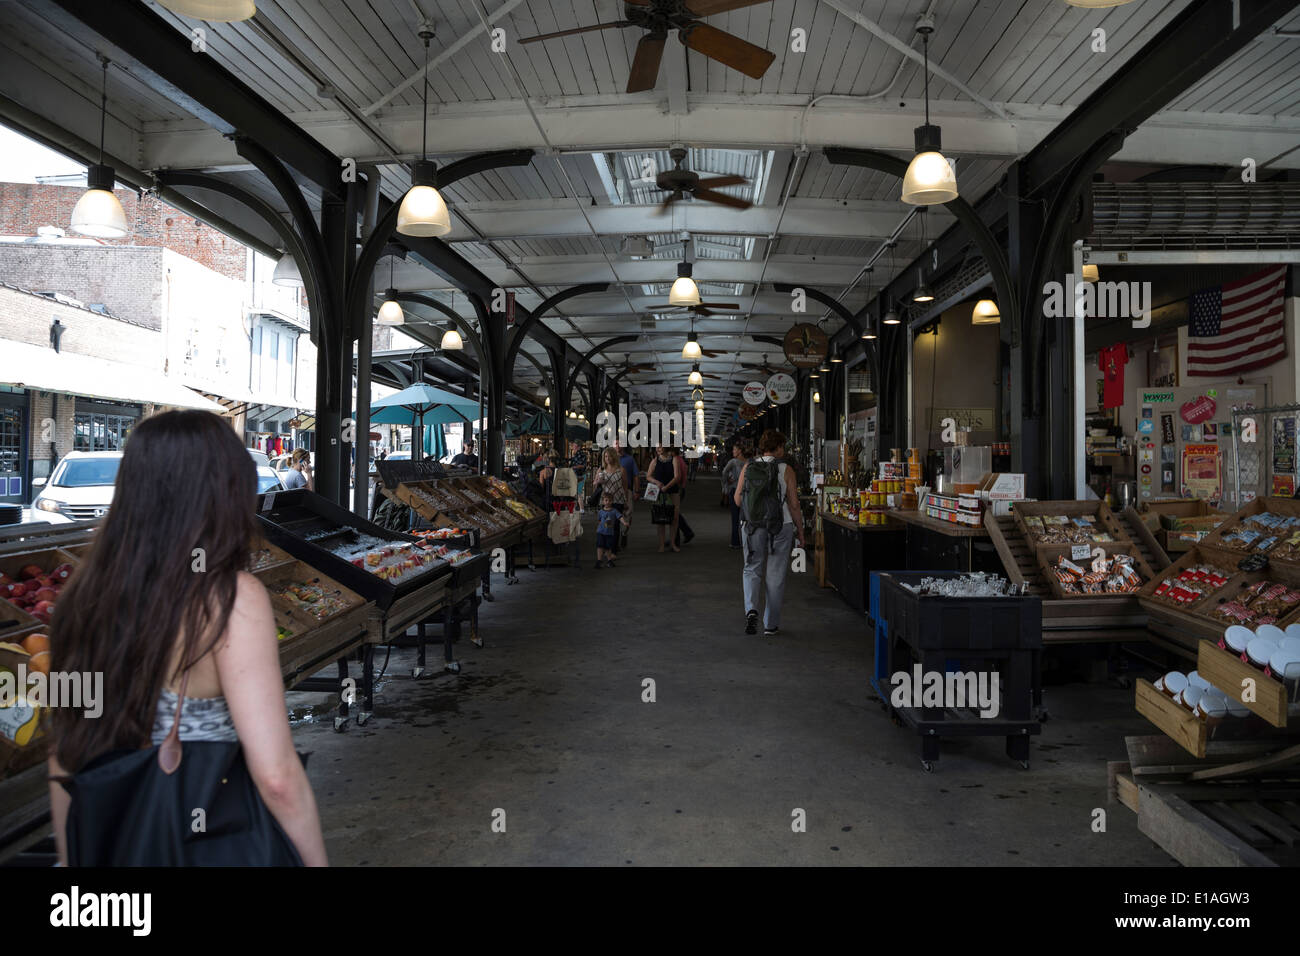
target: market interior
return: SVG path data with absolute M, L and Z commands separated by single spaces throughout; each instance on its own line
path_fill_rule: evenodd
M 244 0 L 9 0 L 0 18 L 0 237 L 0 669 L 50 666 L 48 623 L 111 503 L 111 478 L 135 422 L 165 408 L 204 408 L 226 419 L 258 463 L 260 501 L 252 567 L 272 597 L 295 742 L 315 754 L 309 772 L 337 864 L 1296 864 L 1300 833 L 1293 720 L 1300 683 L 1300 471 L 1300 297 L 1300 0 L 629 0 L 625 3 Z M 791 553 L 779 633 L 748 633 L 740 578 L 750 550 L 733 548 L 727 461 L 774 429 L 783 434 L 805 546 Z M 595 478 L 606 445 L 630 449 L 633 488 L 654 474 L 657 443 L 681 447 L 687 542 L 660 554 L 651 501 L 628 502 L 632 532 L 613 569 L 598 566 Z M 35 723 L 0 736 L 0 865 L 49 862 L 49 811 Z M 890 694 L 913 671 L 997 677 L 996 709 Z M 496 842 L 484 822 L 500 807 L 522 839 Z M 793 807 L 818 839 L 789 844 Z M 1100 806 L 1113 810 L 1104 836 L 1088 827 Z

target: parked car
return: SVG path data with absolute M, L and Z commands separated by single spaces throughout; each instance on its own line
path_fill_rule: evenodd
M 266 455 L 253 449 L 248 449 L 255 463 L 258 479 L 257 494 L 264 494 L 268 492 L 286 490 L 281 477 Z
M 41 489 L 32 503 L 32 509 L 40 519 L 41 514 L 58 514 L 72 520 L 89 520 L 103 517 L 111 504 L 116 477 L 122 458 L 122 451 L 103 451 L 99 452 L 70 452 L 61 459 L 48 479 L 35 479 L 33 485 Z

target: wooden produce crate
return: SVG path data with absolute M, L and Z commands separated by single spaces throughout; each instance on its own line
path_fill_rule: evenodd
M 1270 565 L 1275 569 L 1277 579 L 1287 583 L 1300 584 L 1300 550 L 1288 556 L 1282 556 L 1277 545 L 1293 533 L 1300 532 L 1300 523 L 1279 536 L 1279 541 L 1263 552 L 1232 547 L 1223 540 L 1237 530 L 1252 517 L 1267 512 L 1288 517 L 1300 518 L 1300 500 L 1270 496 L 1250 502 L 1222 523 L 1200 542 L 1200 547 L 1208 553 L 1219 553 L 1223 560 L 1239 560 L 1251 553 L 1262 553 L 1269 557 Z
M 1070 519 L 1087 517 L 1093 519 L 1093 525 L 1098 532 L 1110 535 L 1113 540 L 1095 542 L 1100 545 L 1132 543 L 1129 534 L 1110 508 L 1102 501 L 1017 501 L 1012 503 L 1012 513 L 1016 525 L 1026 544 L 1032 548 L 1054 547 L 1066 542 L 1057 542 L 1045 540 L 1028 528 L 1025 518 L 1032 517 L 1037 518 L 1063 516 Z M 1086 543 L 1087 539 L 1081 539 L 1078 543 Z
M 41 625 L 40 621 L 20 608 L 0 598 L 0 642 L 10 641 L 19 642 L 27 634 Z
M 298 560 L 281 548 L 271 543 L 259 536 L 255 541 L 250 551 L 250 572 L 259 576 L 263 573 L 285 565 L 294 563 Z
M 1150 721 L 1166 735 L 1195 757 L 1201 758 L 1205 757 L 1209 730 L 1207 725 L 1184 707 L 1163 693 L 1147 680 L 1139 679 L 1136 684 L 1135 699 L 1136 710 Z
M 1171 557 L 1167 548 L 1145 523 L 1142 516 L 1130 505 L 1116 516 L 1124 528 L 1129 538 L 1137 547 L 1149 566 L 1157 572 L 1171 565 Z
M 1070 558 L 1072 545 L 1039 546 L 1037 553 L 1040 573 L 1054 597 L 1067 600 L 1093 601 L 1098 599 L 1135 598 L 1137 591 L 1120 593 L 1078 593 L 1065 590 L 1051 569 L 1059 557 Z M 1106 555 L 1125 554 L 1132 558 L 1132 566 L 1145 584 L 1150 582 L 1155 574 L 1143 558 L 1137 546 L 1130 542 L 1110 542 L 1094 546 L 1104 550 Z M 1093 557 L 1074 562 L 1087 570 L 1091 565 Z
M 0 557 L 0 573 L 19 583 L 27 583 L 21 576 L 22 569 L 32 566 L 39 568 L 44 574 L 49 574 L 62 565 L 70 565 L 75 569 L 80 563 L 80 559 L 61 548 L 45 548 L 37 550 L 8 554 Z M 0 585 L 0 634 L 11 639 L 16 635 L 22 635 L 43 623 L 38 615 L 17 606 L 17 600 L 5 600 L 5 585 Z M 53 586 L 56 592 L 66 585 L 66 580 L 60 580 Z M 5 627 L 4 621 L 18 621 Z
M 1175 499 L 1143 502 L 1138 512 L 1150 531 L 1154 533 L 1162 529 L 1175 529 L 1184 521 L 1209 518 L 1226 519 L 1229 514 L 1211 506 L 1208 501 L 1201 499 Z
M 1230 587 L 1235 591 L 1245 579 L 1244 573 L 1237 570 L 1235 564 L 1224 562 L 1216 555 L 1209 555 L 1194 547 L 1147 583 L 1139 593 L 1139 602 L 1149 616 L 1152 628 L 1158 633 L 1192 651 L 1200 639 L 1218 640 L 1229 622 L 1222 621 L 1211 613 L 1218 603 L 1218 597 Z M 1197 565 L 1211 565 L 1227 573 L 1227 579 L 1224 585 L 1209 591 L 1201 598 L 1190 604 L 1179 604 L 1169 599 L 1155 596 L 1155 592 L 1163 581 L 1176 578 L 1182 571 Z
M 1278 680 L 1261 672 L 1227 649 L 1203 639 L 1198 646 L 1197 670 L 1200 675 L 1227 695 L 1237 700 L 1274 727 L 1286 727 L 1288 722 L 1288 696 L 1285 686 Z M 1254 694 L 1243 694 L 1245 687 L 1253 687 Z

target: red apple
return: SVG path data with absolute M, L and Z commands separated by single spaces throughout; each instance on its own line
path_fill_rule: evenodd
M 42 587 L 36 591 L 34 597 L 37 602 L 47 602 L 52 604 L 57 598 L 57 593 L 52 587 Z
M 34 565 L 30 565 L 22 568 L 20 572 L 21 577 L 25 579 L 31 579 L 41 577 L 45 572 L 38 566 Z
M 73 569 L 72 564 L 64 563 L 55 568 L 51 575 L 57 580 L 65 581 L 71 576 Z
M 41 610 L 39 607 L 31 611 L 32 616 L 43 623 L 47 624 L 50 622 L 51 614 L 49 610 Z
M 8 584 L 14 581 L 14 579 L 8 575 L 7 575 L 0 571 L 0 585 Z
M 32 613 L 36 614 L 53 612 L 54 602 L 46 600 L 41 600 L 34 603 L 32 609 Z

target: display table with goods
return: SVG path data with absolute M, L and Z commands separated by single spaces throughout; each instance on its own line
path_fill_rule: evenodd
M 1199 499 L 1179 499 L 1175 500 L 1144 503 L 1141 510 L 1134 513 L 1168 557 L 1176 559 L 1215 530 L 1229 515 Z
M 1012 503 L 1009 515 L 985 514 L 985 527 L 1011 581 L 1041 598 L 1044 643 L 1111 642 L 1125 640 L 1147 640 L 1146 614 L 1136 594 L 1156 576 L 1142 542 L 1135 541 L 1126 522 L 1122 522 L 1103 501 L 1023 501 Z
M 921 762 L 927 772 L 938 758 L 941 739 L 946 736 L 1005 736 L 1006 753 L 1028 770 L 1029 738 L 1041 731 L 1041 600 L 1000 576 L 953 572 L 872 572 L 871 581 L 876 663 L 871 685 L 894 720 L 913 729 L 921 738 Z
M 365 641 L 362 650 L 362 692 L 358 724 L 364 723 L 373 711 L 373 651 L 377 644 L 390 644 L 413 626 L 424 624 L 444 609 L 453 566 L 478 557 L 468 549 L 436 551 L 437 546 L 408 534 L 393 532 L 367 521 L 312 491 L 299 490 L 267 494 L 260 499 L 258 519 L 267 541 L 371 603 L 367 616 Z M 335 682 L 302 681 L 300 689 L 334 691 Z M 340 681 L 347 677 L 347 659 L 339 658 Z M 342 706 L 335 727 L 340 729 L 347 718 L 347 710 Z
M 1257 624 L 1253 627 L 1236 623 L 1220 629 L 1218 637 L 1197 642 L 1194 670 L 1171 670 L 1153 681 L 1138 680 L 1134 707 L 1164 735 L 1126 739 L 1130 761 L 1108 768 L 1116 798 L 1139 814 L 1139 828 L 1185 865 L 1297 865 L 1300 861 L 1300 708 L 1295 701 L 1300 690 L 1300 625 Z M 1192 583 L 1171 585 L 1171 589 L 1195 587 Z
M 857 519 L 821 511 L 817 517 L 816 540 L 821 546 L 825 583 L 834 588 L 849 605 L 860 612 L 866 612 L 870 572 L 874 570 L 896 570 L 904 567 L 905 553 L 905 527 L 895 522 L 864 524 Z

